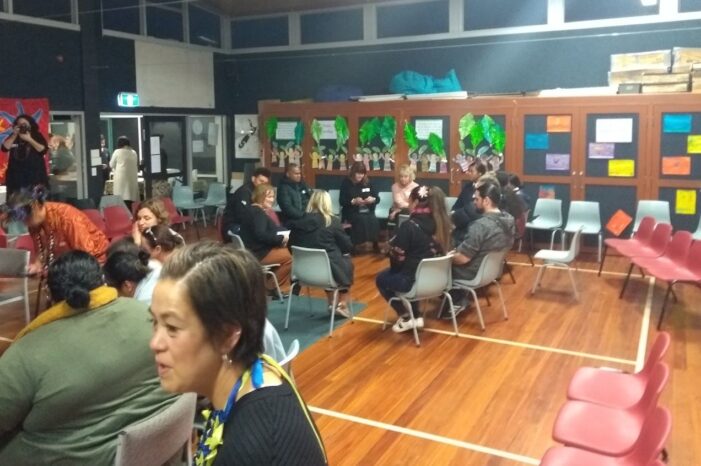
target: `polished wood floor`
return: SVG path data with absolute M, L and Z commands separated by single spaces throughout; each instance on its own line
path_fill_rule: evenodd
M 501 282 L 510 320 L 503 320 L 497 293 L 490 291 L 491 307 L 481 300 L 487 331 L 481 331 L 474 311 L 459 317 L 460 336 L 453 336 L 451 323 L 427 317 L 425 330 L 420 333 L 421 347 L 416 347 L 410 334 L 393 334 L 389 328 L 383 332 L 381 324 L 386 306 L 373 285 L 376 274 L 387 266 L 387 259 L 371 254 L 354 258 L 357 282 L 352 291 L 354 299 L 368 304 L 356 320 L 337 329 L 332 338 L 322 338 L 293 361 L 295 378 L 321 429 L 332 465 L 487 465 L 536 464 L 546 449 L 554 444 L 550 432 L 559 407 L 565 400 L 566 387 L 573 373 L 583 365 L 615 367 L 632 372 L 653 340 L 664 287 L 640 276 L 632 280 L 624 300 L 617 299 L 627 265 L 622 259 L 607 258 L 606 273 L 597 278 L 595 255 L 583 254 L 576 276 L 581 300 L 574 300 L 567 275 L 563 270 L 548 270 L 536 295 L 529 294 L 538 269 L 528 266 L 526 256 L 514 252 L 510 257 L 516 284 L 506 275 Z M 671 378 L 660 402 L 672 410 L 674 428 L 667 446 L 671 465 L 701 465 L 701 394 L 697 384 L 701 378 L 701 291 L 691 286 L 678 286 L 679 303 L 671 305 L 664 328 L 672 333 L 673 344 L 666 359 L 671 369 Z M 24 323 L 20 307 L 0 306 L 0 337 L 12 338 Z M 9 343 L 0 341 L 0 353 Z M 202 236 L 215 236 L 211 228 Z

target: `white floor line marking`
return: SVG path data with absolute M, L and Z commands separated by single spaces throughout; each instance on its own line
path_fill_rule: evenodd
M 554 353 L 603 361 L 635 366 L 636 362 L 631 360 L 568 350 L 514 341 L 471 335 L 462 333 L 458 333 L 458 337 L 468 339 L 483 341 L 522 348 L 537 350 Z M 424 327 L 423 331 L 451 336 L 456 335 L 451 331 L 429 328 Z M 356 316 L 354 320 L 382 325 L 382 320 L 373 319 Z
M 656 279 L 653 277 L 649 277 L 649 282 L 641 328 L 636 361 L 635 371 L 638 372 L 642 369 L 645 361 L 647 342 L 651 313 L 652 304 Z
M 516 265 L 520 266 L 537 268 L 542 266 L 541 264 L 537 264 L 533 266 L 529 263 L 516 262 L 506 261 L 510 265 Z M 604 275 L 621 276 L 625 277 L 628 273 L 621 272 L 617 272 L 602 270 L 601 274 Z M 593 273 L 598 274 L 598 269 L 578 268 L 574 270 L 577 272 Z M 638 274 L 632 273 L 630 278 L 643 278 L 642 275 Z M 565 270 L 567 270 L 563 267 L 551 266 L 551 268 L 559 268 Z
M 0 337 L 0 341 L 3 341 L 12 343 L 15 340 L 8 338 L 4 337 Z
M 456 447 L 474 451 L 526 464 L 537 465 L 541 462 L 539 459 L 533 458 L 463 441 L 437 435 L 413 429 L 398 426 L 325 409 L 312 406 L 307 406 L 311 412 L 348 421 L 373 427 L 394 432 L 440 443 Z

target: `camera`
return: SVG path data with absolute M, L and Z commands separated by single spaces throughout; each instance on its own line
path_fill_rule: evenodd
M 21 134 L 26 134 L 29 130 L 30 129 L 28 125 L 25 125 L 23 124 L 18 126 L 19 132 Z

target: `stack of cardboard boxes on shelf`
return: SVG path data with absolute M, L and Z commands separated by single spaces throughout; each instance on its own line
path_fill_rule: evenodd
M 609 86 L 617 87 L 620 93 L 654 93 L 693 92 L 701 92 L 701 48 L 676 47 L 671 50 L 665 50 L 611 55 L 611 67 L 608 75 L 609 81 Z

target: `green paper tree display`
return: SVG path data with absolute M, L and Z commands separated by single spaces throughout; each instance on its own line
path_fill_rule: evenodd
M 365 164 L 367 169 L 390 171 L 393 169 L 394 155 L 396 148 L 395 140 L 396 138 L 396 119 L 391 116 L 384 116 L 382 119 L 375 117 L 365 121 L 361 126 L 359 130 L 359 140 L 360 146 L 356 155 L 356 160 L 362 160 Z
M 458 127 L 459 137 L 459 145 L 460 151 L 455 160 L 464 172 L 470 164 L 478 159 L 486 163 L 487 162 L 492 166 L 493 170 L 498 170 L 503 162 L 503 154 L 505 146 L 506 138 L 505 130 L 491 117 L 485 114 L 480 118 L 475 118 L 472 113 L 467 113 L 460 119 Z

